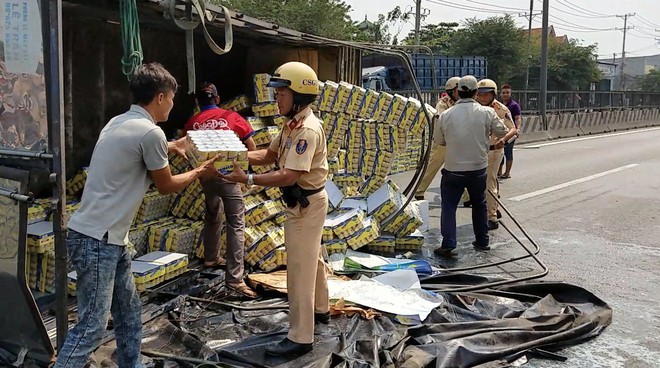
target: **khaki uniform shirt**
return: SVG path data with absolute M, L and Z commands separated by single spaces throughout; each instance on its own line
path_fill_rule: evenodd
M 277 153 L 278 167 L 303 172 L 297 182 L 303 189 L 310 190 L 319 189 L 326 184 L 328 172 L 327 149 L 325 134 L 321 122 L 308 107 L 294 116 L 283 128 L 279 135 L 270 143 L 269 150 Z M 296 128 L 297 122 L 303 122 L 300 126 Z
M 494 109 L 498 117 L 503 120 L 504 124 L 509 130 L 515 128 L 515 125 L 512 119 L 511 114 L 509 110 L 505 105 L 495 99 L 490 106 Z M 490 144 L 492 145 L 496 144 L 499 139 L 500 138 L 494 135 L 490 135 Z
M 438 102 L 436 106 L 437 113 L 437 117 L 438 116 L 444 111 L 448 109 L 453 106 L 454 106 L 455 102 L 456 101 L 453 101 L 449 95 L 444 95 Z

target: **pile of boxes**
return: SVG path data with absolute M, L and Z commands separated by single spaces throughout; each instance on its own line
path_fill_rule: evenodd
M 327 141 L 330 176 L 326 186 L 329 196 L 328 215 L 324 226 L 322 244 L 329 254 L 346 252 L 348 248 L 381 253 L 420 249 L 425 241 L 419 229 L 423 223 L 418 203 L 414 201 L 404 208 L 405 200 L 399 189 L 388 178 L 389 174 L 416 169 L 425 140 L 423 132 L 427 124 L 425 109 L 432 116 L 436 113 L 433 108 L 412 98 L 369 90 L 343 82 L 321 82 L 321 93 L 313 106 L 317 116 L 322 120 Z M 186 269 L 189 256 L 204 257 L 202 233 L 206 199 L 198 180 L 176 195 L 163 196 L 153 189 L 147 193 L 129 232 L 129 238 L 138 255 L 132 266 L 138 288 L 144 290 L 174 277 Z M 287 265 L 283 225 L 286 209 L 280 188 L 243 187 L 246 212 L 245 244 L 245 261 L 254 268 L 268 272 Z M 235 134 L 227 131 L 191 131 L 187 139 L 187 160 L 177 156 L 169 157 L 172 174 L 185 172 L 216 155 L 222 156 L 216 168 L 226 172 L 233 170 L 233 162 L 237 160 L 243 169 L 247 170 L 247 150 Z M 248 115 L 246 119 L 256 132 L 251 136 L 259 148 L 265 148 L 275 139 L 288 119 L 279 115 L 273 89 L 266 86 L 271 77 L 267 73 L 253 76 L 254 97 L 240 96 L 228 101 L 221 107 Z M 52 233 L 37 233 L 31 236 L 29 244 L 37 255 L 30 264 L 31 285 L 39 286 L 43 274 L 48 285 Z M 85 171 L 70 180 L 70 193 L 79 195 L 84 183 Z M 260 174 L 275 170 L 275 165 L 251 167 L 253 171 Z M 222 228 L 220 253 L 226 249 L 226 228 Z M 31 211 L 33 219 L 42 219 L 43 213 L 37 207 Z M 70 285 L 75 285 L 75 275 L 70 275 Z M 72 202 L 70 208 L 75 209 L 76 203 Z
M 42 292 L 54 292 L 55 284 L 55 272 L 54 239 L 53 224 L 49 221 L 41 221 L 28 225 L 27 231 L 26 275 L 29 286 L 33 289 Z
M 187 271 L 189 262 L 188 254 L 184 254 L 168 252 L 156 251 L 147 254 L 132 261 L 130 265 L 137 291 L 141 292 L 175 278 Z M 67 286 L 69 294 L 76 295 L 77 290 L 76 286 L 77 280 L 77 273 L 73 271 L 68 273 L 68 281 Z
M 335 176 L 340 175 L 341 179 L 335 182 L 345 191 L 358 192 L 363 195 L 371 195 L 385 183 L 388 174 L 416 169 L 423 150 L 423 132 L 428 123 L 427 112 L 431 117 L 437 113 L 434 108 L 415 99 L 385 92 L 378 92 L 351 85 L 344 82 L 338 83 L 328 81 L 322 84 L 321 93 L 314 106 L 323 121 L 328 145 L 328 154 L 331 171 Z

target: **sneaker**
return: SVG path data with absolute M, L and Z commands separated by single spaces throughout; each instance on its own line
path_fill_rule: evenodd
M 439 247 L 441 248 L 437 248 L 434 250 L 434 254 L 440 256 L 440 257 L 449 258 L 455 257 L 459 254 L 455 251 L 455 248 L 447 248 Z
M 499 223 L 498 221 L 488 220 L 488 229 L 491 230 L 497 230 L 499 227 Z
M 488 244 L 484 245 L 480 245 L 475 241 L 471 243 L 476 250 L 489 250 L 491 249 L 489 245 Z

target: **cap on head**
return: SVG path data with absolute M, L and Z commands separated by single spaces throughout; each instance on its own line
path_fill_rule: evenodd
M 448 91 L 452 90 L 458 87 L 458 84 L 461 79 L 460 77 L 452 77 L 446 82 L 445 86 L 445 90 Z
M 320 90 L 319 85 L 318 78 L 314 70 L 309 66 L 300 62 L 288 62 L 276 69 L 267 86 L 275 88 L 282 87 L 287 87 L 296 93 L 307 95 L 318 95 Z
M 484 93 L 493 92 L 497 95 L 497 85 L 493 80 L 489 79 L 483 79 L 478 82 L 478 89 L 480 93 Z
M 216 87 L 214 84 L 207 82 L 201 82 L 196 92 L 196 96 L 197 98 L 208 99 L 212 99 L 216 97 L 218 97 L 218 92 Z
M 478 86 L 477 85 L 477 80 L 474 76 L 470 75 L 466 75 L 461 78 L 460 79 L 458 83 L 458 90 L 461 91 L 473 91 L 477 90 Z

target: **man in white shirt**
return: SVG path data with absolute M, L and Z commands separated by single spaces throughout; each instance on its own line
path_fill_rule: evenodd
M 434 139 L 437 144 L 446 146 L 445 165 L 442 171 L 441 188 L 441 232 L 443 237 L 441 247 L 435 250 L 436 254 L 445 257 L 455 256 L 456 240 L 456 211 L 464 189 L 468 190 L 472 203 L 472 217 L 475 240 L 472 244 L 477 250 L 489 250 L 489 243 L 486 198 L 486 186 L 488 159 L 490 144 L 489 138 L 491 134 L 501 138 L 497 145 L 504 146 L 509 130 L 491 108 L 480 105 L 474 98 L 477 91 L 477 79 L 469 75 L 461 78 L 458 84 L 459 101 L 451 108 L 441 114 L 434 132 Z
M 55 368 L 81 368 L 86 365 L 90 354 L 98 347 L 106 328 L 109 314 L 112 313 L 114 330 L 117 341 L 117 360 L 119 367 L 140 367 L 141 324 L 141 304 L 136 291 L 131 268 L 131 257 L 127 249 L 129 228 L 149 186 L 153 183 L 163 195 L 179 191 L 200 177 L 214 177 L 218 175 L 211 160 L 188 172 L 173 176 L 169 168 L 168 152 L 182 153 L 181 141 L 168 144 L 164 132 L 156 123 L 166 121 L 172 108 L 177 83 L 173 76 L 159 63 L 141 65 L 131 78 L 130 85 L 134 103 L 127 112 L 111 119 L 101 132 L 93 152 L 79 210 L 71 218 L 68 224 L 67 252 L 77 274 L 77 290 L 78 322 L 69 332 L 64 346 L 60 347 Z

